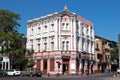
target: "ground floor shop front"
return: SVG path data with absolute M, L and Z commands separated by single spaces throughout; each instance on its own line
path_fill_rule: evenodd
M 68 75 L 77 74 L 81 75 L 86 74 L 84 75 L 93 73 L 93 62 L 90 61 L 89 56 L 89 55 L 84 58 L 85 57 L 81 58 L 78 58 L 78 53 L 74 52 L 73 51 L 71 55 L 71 53 L 69 54 L 52 54 L 52 55 L 49 53 L 45 53 L 47 54 L 43 53 L 45 54 L 43 55 L 44 54 L 40 55 L 37 53 L 36 52 L 34 56 L 35 64 L 33 68 L 41 69 L 40 70 L 44 73 L 42 74 L 47 74 L 54 75 L 58 73 L 62 75 Z

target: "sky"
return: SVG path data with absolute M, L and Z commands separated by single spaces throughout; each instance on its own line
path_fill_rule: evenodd
M 109 40 L 118 41 L 118 34 L 120 34 L 120 0 L 0 0 L 0 9 L 4 9 L 9 10 L 15 13 L 20 14 L 21 20 L 18 21 L 21 26 L 19 27 L 18 31 L 21 33 L 26 35 L 27 33 L 27 21 L 32 19 L 47 15 L 55 12 L 59 12 L 63 10 L 65 5 L 67 6 L 69 11 L 74 12 L 85 18 L 90 21 L 94 24 L 94 29 L 95 35 L 97 35 Z

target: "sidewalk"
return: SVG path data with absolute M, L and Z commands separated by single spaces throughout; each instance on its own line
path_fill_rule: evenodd
M 116 77 L 114 78 L 108 78 L 105 80 L 120 80 L 120 77 Z
M 117 72 L 111 72 L 107 74 L 101 73 L 95 73 L 87 75 L 58 75 L 60 76 L 54 75 L 48 75 L 50 76 L 46 75 L 41 75 L 44 77 L 83 77 L 92 76 L 105 75 L 111 75 L 112 78 L 114 76 L 112 75 L 117 75 Z
M 46 75 L 42 75 L 42 77 L 82 77 L 93 76 L 102 75 L 106 75 L 102 73 L 96 73 L 98 74 L 94 74 L 84 75 L 58 75 L 60 76 L 54 75 L 48 75 L 50 76 Z

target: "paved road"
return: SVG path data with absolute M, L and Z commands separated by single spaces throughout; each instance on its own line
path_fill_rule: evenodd
M 13 77 L 0 77 L 0 80 L 120 80 L 120 77 L 114 77 L 111 75 L 92 75 L 88 76 L 62 76 L 58 77 L 54 76 L 49 77 L 45 76 L 41 77 L 29 77 L 25 76 L 23 77 L 19 76 Z

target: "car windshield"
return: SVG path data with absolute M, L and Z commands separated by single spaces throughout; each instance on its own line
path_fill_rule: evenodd
M 5 70 L 0 70 L 0 72 L 3 72 Z
M 16 71 L 21 71 L 17 69 L 16 69 Z
M 6 70 L 9 72 L 13 72 L 15 70 Z

